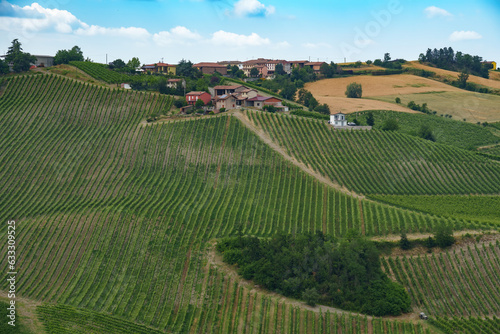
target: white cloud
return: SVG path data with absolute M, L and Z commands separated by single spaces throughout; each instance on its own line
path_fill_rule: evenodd
M 141 39 L 147 38 L 151 35 L 145 28 L 132 27 L 110 28 L 93 25 L 89 26 L 85 24 L 83 28 L 79 28 L 74 32 L 78 35 L 90 36 L 101 35 L 117 37 L 125 37 L 135 39 Z
M 182 26 L 178 26 L 173 28 L 168 31 L 162 31 L 153 35 L 153 39 L 155 43 L 161 46 L 165 46 L 176 43 L 179 44 L 188 44 L 193 41 L 200 40 L 202 37 L 197 33 L 192 31 L 185 27 Z
M 427 17 L 430 18 L 432 18 L 436 16 L 450 17 L 453 16 L 453 15 L 444 9 L 436 7 L 437 6 L 432 6 L 425 8 L 424 12 L 425 12 Z
M 358 47 L 362 48 L 363 47 L 367 47 L 367 46 L 376 44 L 374 40 L 368 39 L 356 39 L 354 42 L 354 44 Z
M 257 46 L 270 45 L 271 43 L 269 39 L 260 37 L 258 34 L 254 33 L 247 35 L 242 35 L 221 30 L 214 33 L 210 42 L 215 45 L 222 45 L 239 47 L 252 46 Z
M 234 11 L 233 11 L 236 16 L 265 16 L 269 15 L 274 14 L 275 10 L 275 6 L 266 6 L 257 0 L 240 0 L 235 3 L 234 7 Z
M 0 22 L 0 30 L 11 31 L 15 31 L 23 33 L 30 33 L 52 29 L 60 33 L 71 33 L 76 28 L 84 26 L 85 24 L 68 11 L 64 10 L 44 8 L 37 3 L 22 7 L 2 1 L 2 13 L 4 13 Z
M 449 40 L 452 41 L 470 40 L 481 39 L 482 37 L 480 34 L 474 31 L 455 31 L 449 36 Z
M 313 48 L 329 48 L 333 47 L 331 45 L 327 43 L 322 42 L 320 43 L 305 43 L 301 45 L 305 48 L 315 49 Z

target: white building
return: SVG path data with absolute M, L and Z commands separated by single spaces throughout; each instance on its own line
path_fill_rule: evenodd
M 345 114 L 338 112 L 340 113 L 338 113 L 331 115 L 330 116 L 330 121 L 329 123 L 335 127 L 343 127 L 348 125 L 347 122 L 345 115 Z

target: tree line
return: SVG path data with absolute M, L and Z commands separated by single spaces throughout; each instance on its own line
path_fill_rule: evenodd
M 459 51 L 455 52 L 451 47 L 445 47 L 439 49 L 433 48 L 432 51 L 429 47 L 426 52 L 419 55 L 419 62 L 428 62 L 440 68 L 453 71 L 467 71 L 474 75 L 480 76 L 485 78 L 489 78 L 489 74 L 488 70 L 493 67 L 489 64 L 483 64 L 483 58 L 477 55 L 465 54 Z

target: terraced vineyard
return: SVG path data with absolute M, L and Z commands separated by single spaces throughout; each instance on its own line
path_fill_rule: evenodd
M 264 129 L 274 141 L 286 149 L 288 153 L 330 179 L 356 192 L 366 194 L 429 194 L 500 194 L 500 164 L 468 151 L 434 143 L 411 136 L 398 133 L 378 131 L 336 131 L 324 122 L 282 115 L 248 111 L 247 115 L 256 124 Z
M 436 254 L 411 257 L 399 257 L 384 259 L 382 263 L 386 272 L 391 274 L 395 279 L 405 285 L 409 289 L 415 308 L 422 310 L 434 317 L 474 317 L 472 318 L 498 316 L 500 312 L 500 282 L 497 277 L 500 270 L 500 248 L 498 243 L 468 246 L 460 249 Z
M 98 80 L 100 80 L 110 84 L 127 82 L 130 80 L 131 76 L 127 74 L 118 72 L 108 69 L 105 64 L 96 63 L 84 61 L 71 61 L 70 64 L 76 67 Z

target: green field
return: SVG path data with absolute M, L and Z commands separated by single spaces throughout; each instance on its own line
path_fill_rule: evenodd
M 5 220 L 16 220 L 18 295 L 41 303 L 36 312 L 47 333 L 157 333 L 422 333 L 435 332 L 428 324 L 396 319 L 374 318 L 322 309 L 308 309 L 301 303 L 255 289 L 216 264 L 211 256 L 215 239 L 234 234 L 241 228 L 243 234 L 266 237 L 280 231 L 290 233 L 320 230 L 329 235 L 343 238 L 350 229 L 369 236 L 432 231 L 436 225 L 449 224 L 456 229 L 491 228 L 490 223 L 453 216 L 441 217 L 351 196 L 321 182 L 287 160 L 231 114 L 200 119 L 148 125 L 142 123 L 148 115 L 169 110 L 173 100 L 165 95 L 109 89 L 49 75 L 13 77 L 7 80 L 0 96 L 0 179 L 0 208 Z M 499 165 L 474 153 L 448 146 L 428 142 L 406 135 L 374 131 L 353 133 L 331 131 L 324 123 L 300 118 L 249 112 L 249 116 L 292 154 L 328 176 L 349 175 L 345 184 L 352 189 L 381 189 L 383 193 L 411 193 L 412 189 L 435 193 L 498 192 Z M 387 179 L 397 178 L 389 187 L 377 179 L 384 170 Z M 6 249 L 7 230 L 0 229 L 0 247 Z M 8 284 L 2 279 L 0 289 L 4 293 Z M 415 170 L 418 165 L 426 170 L 402 176 Z M 0 264 L 5 269 L 7 258 L 1 257 Z M 496 293 L 487 308 L 493 310 Z M 491 262 L 499 259 L 489 252 Z M 434 297 L 424 299 L 432 306 Z
M 489 94 L 484 94 L 466 91 L 460 92 L 446 92 L 434 92 L 415 94 L 406 94 L 388 95 L 377 97 L 370 97 L 374 99 L 387 102 L 395 103 L 395 98 L 398 97 L 401 99 L 401 103 L 406 106 L 408 102 L 413 101 L 420 105 L 427 103 L 429 109 L 436 111 L 438 115 L 453 115 L 453 119 L 462 121 L 464 119 L 468 122 L 473 123 L 482 122 L 496 122 L 500 121 L 500 113 L 498 113 L 498 105 L 500 105 L 500 96 Z
M 493 133 L 491 128 L 484 126 L 437 116 L 420 113 L 413 114 L 390 111 L 373 111 L 355 113 L 348 115 L 348 121 L 357 120 L 359 124 L 366 125 L 366 114 L 370 112 L 374 115 L 374 129 L 380 130 L 387 119 L 396 119 L 399 126 L 398 132 L 407 134 L 417 136 L 420 128 L 425 125 L 431 129 L 435 137 L 437 143 L 446 144 L 460 148 L 473 150 L 481 146 L 500 143 L 500 136 Z

